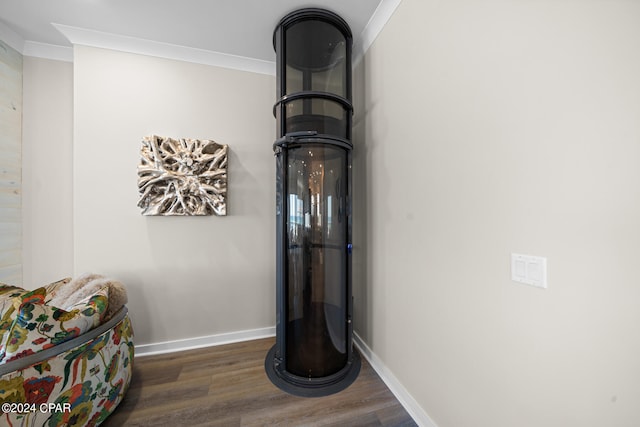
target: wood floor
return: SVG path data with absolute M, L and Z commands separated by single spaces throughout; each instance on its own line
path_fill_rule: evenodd
M 305 398 L 295 397 L 281 391 L 270 383 L 264 370 L 264 357 L 274 342 L 274 338 L 257 340 L 163 355 L 135 358 L 133 378 L 126 397 L 115 411 L 102 425 L 106 427 L 133 426 L 316 426 L 416 426 L 416 424 L 366 361 L 362 359 L 362 368 L 358 378 L 349 388 L 332 396 L 317 398 Z

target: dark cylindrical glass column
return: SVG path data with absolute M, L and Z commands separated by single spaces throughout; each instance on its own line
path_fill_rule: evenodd
M 351 130 L 353 109 L 351 102 L 351 59 L 352 37 L 347 23 L 334 13 L 319 9 L 302 9 L 284 17 L 274 31 L 274 45 L 277 56 L 277 85 L 278 99 L 274 107 L 278 136 L 274 146 L 277 172 L 276 193 L 276 214 L 277 308 L 276 343 L 267 356 L 265 366 L 271 381 L 286 392 L 303 396 L 322 396 L 342 390 L 354 381 L 360 369 L 360 360 L 352 345 L 351 244 Z

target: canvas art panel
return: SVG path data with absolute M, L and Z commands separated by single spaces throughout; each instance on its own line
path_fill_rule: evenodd
M 227 158 L 228 146 L 219 144 L 212 140 L 189 139 L 187 138 L 177 139 L 152 135 L 143 138 L 138 169 L 139 206 L 143 215 L 180 216 L 226 215 L 227 169 Z

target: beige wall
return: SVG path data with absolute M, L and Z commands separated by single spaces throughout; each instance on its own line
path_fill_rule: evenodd
M 635 2 L 424 1 L 404 0 L 359 66 L 354 77 L 356 105 L 354 167 L 354 286 L 356 331 L 439 426 L 634 426 L 640 423 L 636 402 L 640 401 L 640 291 L 637 261 L 640 250 L 640 79 L 640 10 Z M 33 207 L 25 218 L 31 230 L 25 240 L 25 278 L 35 283 L 57 279 L 58 273 L 94 271 L 115 276 L 127 283 L 139 345 L 274 325 L 274 162 L 273 77 L 77 46 L 74 65 L 32 58 L 25 59 L 25 156 L 25 204 Z M 137 206 L 136 170 L 140 137 L 150 134 L 211 138 L 230 145 L 229 217 L 185 218 L 142 217 Z M 549 263 L 549 290 L 540 290 L 510 281 L 509 254 L 514 252 L 545 256 Z M 75 143 L 68 138 L 72 91 L 75 95 Z M 51 127 L 62 146 L 58 152 L 45 143 Z M 74 238 L 68 241 L 71 226 L 63 217 L 73 218 Z M 49 156 L 60 169 L 51 174 Z M 41 91 L 50 99 L 36 103 Z M 57 236 L 45 239 L 44 228 Z M 64 249 L 56 253 L 58 237 Z
M 80 46 L 76 46 L 74 52 L 74 266 L 77 274 L 87 271 L 99 272 L 119 278 L 129 287 L 130 307 L 138 345 L 267 327 L 275 325 L 274 197 L 275 169 L 271 147 L 275 136 L 275 121 L 271 113 L 274 96 L 274 77 L 270 76 Z M 137 172 L 141 138 L 151 134 L 166 136 L 211 139 L 229 146 L 228 217 L 143 217 L 138 207 Z
M 73 274 L 73 211 L 72 207 L 73 167 L 72 151 L 73 147 L 73 63 L 24 56 L 23 94 L 24 98 L 23 129 L 23 264 L 24 287 L 32 289 Z
M 356 73 L 356 176 L 355 224 L 362 224 L 356 231 L 356 330 L 439 427 L 640 426 L 640 268 L 640 3 L 625 1 L 446 1 L 404 0 L 363 60 Z M 510 254 L 514 252 L 547 257 L 549 287 L 546 291 L 510 281 Z

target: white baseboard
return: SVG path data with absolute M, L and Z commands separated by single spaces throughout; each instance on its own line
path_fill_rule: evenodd
M 183 351 L 265 338 L 275 336 L 275 326 L 264 328 L 233 332 L 158 343 L 135 345 L 135 357 L 141 357 Z M 354 343 L 362 355 L 366 359 L 390 390 L 419 426 L 426 427 L 438 427 L 428 415 L 379 358 L 358 335 L 354 333 Z
M 377 356 L 355 332 L 354 334 L 354 344 L 360 351 L 361 355 L 365 358 L 380 377 L 390 390 L 419 426 L 426 427 L 438 427 L 435 423 L 399 381 Z
M 264 328 L 241 331 L 219 334 L 186 339 L 162 342 L 161 343 L 143 344 L 135 346 L 135 356 L 140 357 L 189 350 L 207 347 L 265 338 L 275 336 L 275 326 Z

